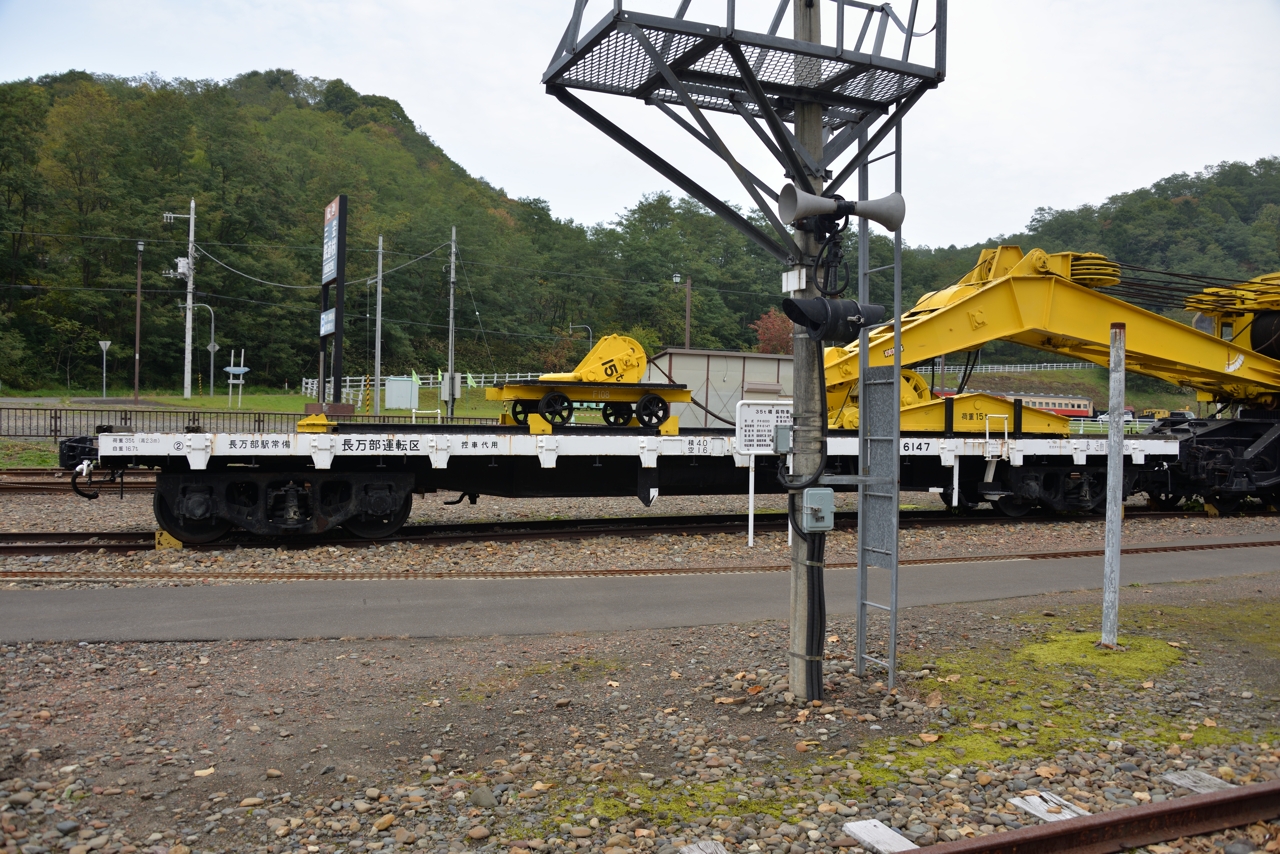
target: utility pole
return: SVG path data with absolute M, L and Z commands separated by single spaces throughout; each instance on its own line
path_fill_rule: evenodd
M 193 318 L 194 304 L 194 271 L 195 249 L 194 241 L 196 216 L 194 197 L 190 201 L 189 215 L 184 215 L 165 212 L 162 220 L 168 224 L 179 218 L 189 218 L 188 250 L 186 259 L 175 259 L 179 268 L 176 274 L 166 272 L 165 275 L 171 277 L 185 277 L 187 282 L 187 296 L 186 301 L 184 367 L 184 398 L 189 399 L 191 395 Z
M 184 399 L 191 399 L 192 360 L 194 297 L 194 271 L 195 249 L 194 242 L 196 215 L 194 197 L 190 200 L 187 266 L 187 289 L 184 360 Z
M 806 478 L 814 475 L 823 463 L 822 444 L 826 416 L 825 389 L 819 387 L 817 365 L 823 354 L 823 342 L 811 340 L 797 325 L 794 332 L 793 476 Z M 796 696 L 810 700 L 821 698 L 821 679 L 814 685 L 808 659 L 808 637 L 816 599 L 811 594 L 811 577 L 807 541 L 798 536 L 792 538 L 789 626 L 789 687 Z M 794 135 L 816 161 L 821 161 L 823 149 L 823 121 L 821 105 L 797 102 L 795 106 Z M 819 3 L 794 2 L 794 38 L 799 41 L 821 43 L 821 20 Z M 818 298 L 822 296 L 808 274 L 818 250 L 818 242 L 812 233 L 796 230 L 795 240 L 805 257 L 796 260 L 801 266 L 803 287 L 793 298 Z M 810 177 L 815 193 L 821 193 L 823 181 L 821 175 Z M 802 500 L 800 491 L 792 488 L 788 500 L 793 505 Z
M 1125 323 L 1112 323 L 1110 329 L 1108 454 L 1107 465 L 1106 504 L 1104 546 L 1104 577 L 1101 646 L 1115 648 L 1118 642 L 1118 619 L 1120 584 L 1121 534 L 1123 516 L 1125 381 L 1126 329 Z
M 135 322 L 135 359 L 134 382 L 134 402 L 135 406 L 139 405 L 140 355 L 141 324 L 142 312 L 142 254 L 145 243 L 140 240 L 137 244 L 137 280 Z
M 383 247 L 383 236 L 379 235 L 378 240 L 375 327 L 375 359 L 374 382 L 374 415 L 381 415 L 381 398 L 380 391 L 381 387 L 382 303 Z
M 446 380 L 448 384 L 447 397 L 447 411 L 450 418 L 454 417 L 455 407 L 454 392 L 455 386 L 453 377 L 455 366 L 454 350 L 455 346 L 455 327 L 454 314 L 456 283 L 456 226 L 453 226 L 451 232 L 450 255 L 449 308 L 448 339 L 448 371 Z

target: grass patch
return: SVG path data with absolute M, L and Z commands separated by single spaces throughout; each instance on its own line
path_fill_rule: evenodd
M 590 657 L 576 657 L 557 662 L 539 662 L 525 668 L 522 672 L 524 676 L 543 676 L 555 673 L 569 676 L 581 680 L 599 677 L 625 669 L 626 665 L 618 659 L 598 659 Z
M 0 439 L 0 468 L 58 467 L 58 456 L 56 444 L 52 442 L 29 441 L 8 439 Z

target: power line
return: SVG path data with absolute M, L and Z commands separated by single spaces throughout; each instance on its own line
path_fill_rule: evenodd
M 98 240 L 121 242 L 143 242 L 157 244 L 185 245 L 186 241 L 149 237 L 124 237 L 105 235 L 93 235 L 40 232 L 21 230 L 0 230 L 4 234 L 23 236 L 34 236 L 67 239 Z M 265 248 L 303 250 L 313 252 L 320 252 L 323 247 L 312 244 L 276 244 L 203 241 L 203 245 L 236 248 Z M 348 248 L 348 252 L 377 253 L 375 248 Z M 394 252 L 386 249 L 385 254 L 412 255 L 412 252 Z
M 485 345 L 486 351 L 491 363 L 491 367 L 496 371 L 496 363 L 493 357 L 484 332 L 483 326 L 475 299 L 474 294 L 464 262 L 462 262 L 461 253 L 457 252 L 459 263 L 464 263 L 463 269 L 464 279 L 467 284 L 468 293 L 473 305 L 473 308 L 478 326 L 480 326 L 482 339 Z
M 470 262 L 478 266 L 488 267 L 549 275 L 573 277 L 601 281 L 615 282 L 625 284 L 635 284 L 664 286 L 672 283 L 665 281 L 635 280 L 606 276 L 601 276 L 563 271 L 555 271 L 496 264 L 488 264 L 481 262 Z M 719 288 L 711 286 L 694 286 L 693 290 L 698 290 L 747 295 L 762 297 L 769 297 L 773 294 L 757 291 L 747 291 Z
M 267 281 L 235 269 L 213 256 L 207 251 L 201 245 L 197 244 L 197 248 L 200 253 L 212 260 L 229 271 L 244 278 L 263 284 L 277 287 L 302 290 L 319 289 L 322 285 L 294 285 Z

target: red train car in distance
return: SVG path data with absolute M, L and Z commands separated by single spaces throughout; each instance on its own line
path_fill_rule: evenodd
M 1092 418 L 1094 414 L 1093 402 L 1090 398 L 1069 395 L 1009 393 L 985 391 L 984 393 L 1010 400 L 1021 399 L 1024 406 L 1054 413 L 1071 418 Z M 944 397 L 954 396 L 955 392 L 951 391 L 935 392 L 938 395 Z M 983 391 L 977 388 L 972 391 Z
M 1072 418 L 1092 418 L 1094 414 L 1092 400 L 1088 398 L 1068 395 L 1007 393 L 1000 395 L 1009 400 L 1017 398 L 1023 400 L 1023 405 L 1045 411 Z

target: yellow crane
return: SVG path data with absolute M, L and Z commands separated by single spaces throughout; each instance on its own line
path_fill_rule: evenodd
M 1186 309 L 1200 313 L 1192 327 L 1108 295 L 1105 289 L 1120 282 L 1120 266 L 1100 254 L 1067 252 L 1050 254 L 1036 248 L 1024 254 L 1016 245 L 983 250 L 978 264 L 955 285 L 923 296 L 902 318 L 902 365 L 918 364 L 949 353 L 973 351 L 992 341 L 1003 340 L 1107 366 L 1111 323 L 1126 323 L 1126 369 L 1197 390 L 1200 400 L 1243 404 L 1252 409 L 1269 410 L 1280 404 L 1280 273 L 1225 288 L 1211 288 L 1186 300 Z M 833 429 L 857 427 L 858 342 L 826 349 L 824 361 L 829 420 Z M 942 402 L 930 392 L 928 383 L 913 370 L 902 371 L 902 431 L 942 431 Z M 981 432 L 989 415 L 1008 415 L 1013 404 L 985 394 L 956 395 L 954 431 Z M 871 366 L 893 364 L 892 329 L 876 330 L 869 338 L 868 359 Z M 1024 412 L 1023 432 L 1066 433 L 1068 420 L 1045 413 Z

